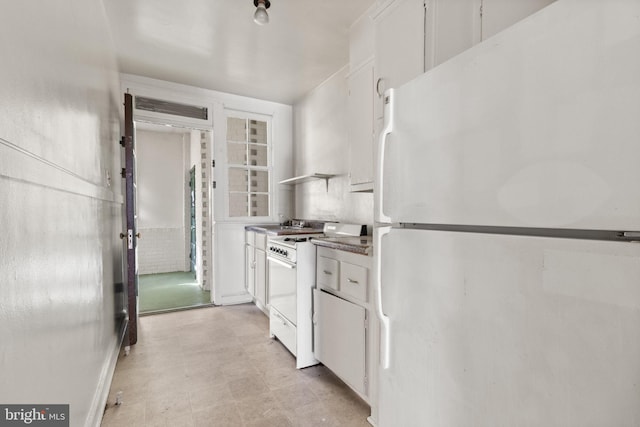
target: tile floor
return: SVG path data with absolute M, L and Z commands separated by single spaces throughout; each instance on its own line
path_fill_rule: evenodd
M 120 355 L 112 384 L 107 407 L 102 423 L 102 427 L 157 426 L 213 426 L 217 427 L 264 426 L 284 427 L 289 426 L 341 426 L 366 427 L 370 408 L 330 371 L 321 365 L 296 371 L 294 358 L 279 342 L 268 337 L 268 318 L 252 304 L 222 307 L 211 307 L 157 315 L 140 318 L 138 344 L 132 347 L 129 356 Z M 122 391 L 122 405 L 114 406 L 117 391 Z
M 156 312 L 169 311 L 176 309 L 210 304 L 210 292 L 202 290 L 195 279 L 193 273 L 189 272 L 171 272 L 167 273 L 149 274 L 139 276 L 139 314 L 143 315 Z

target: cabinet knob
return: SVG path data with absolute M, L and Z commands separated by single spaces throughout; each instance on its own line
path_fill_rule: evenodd
M 327 275 L 332 275 L 332 272 L 327 270 L 323 270 L 323 273 Z
M 346 280 L 350 283 L 354 284 L 358 284 L 359 282 L 356 280 L 354 280 L 350 278 L 349 278 Z

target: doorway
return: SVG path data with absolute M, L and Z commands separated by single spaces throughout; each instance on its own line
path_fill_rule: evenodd
M 211 131 L 139 121 L 135 125 L 137 176 L 137 227 L 141 237 L 138 241 L 139 305 L 140 315 L 145 315 L 211 305 L 211 296 L 209 274 L 207 270 L 207 238 L 210 209 L 203 194 L 208 174 L 201 171 L 208 165 L 202 163 L 203 153 L 208 153 Z

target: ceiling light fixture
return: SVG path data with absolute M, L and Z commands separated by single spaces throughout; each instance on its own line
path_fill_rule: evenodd
M 270 6 L 270 0 L 253 0 L 254 6 L 256 6 L 256 10 L 253 17 L 255 22 L 259 25 L 263 25 L 269 23 L 269 16 L 267 10 Z

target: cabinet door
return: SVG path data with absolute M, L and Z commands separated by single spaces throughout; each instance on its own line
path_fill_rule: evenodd
M 376 90 L 378 94 L 374 109 L 375 117 L 382 117 L 383 112 L 382 95 L 386 89 L 398 87 L 424 72 L 424 21 L 425 15 L 424 0 L 398 0 L 389 6 L 375 18 L 374 25 L 375 62 Z
M 480 42 L 481 38 L 481 0 L 427 0 L 426 4 L 425 29 L 425 70 L 436 66 Z
M 258 249 L 255 249 L 255 298 L 266 307 L 267 302 L 266 298 L 267 292 L 266 286 L 267 276 L 267 271 L 266 252 Z
M 316 358 L 330 369 L 340 378 L 361 394 L 367 395 L 365 384 L 366 360 L 365 346 L 366 340 L 365 317 L 367 312 L 364 308 L 322 291 L 314 290 L 315 317 L 314 324 L 314 354 Z
M 371 61 L 349 77 L 349 93 L 348 104 L 350 159 L 349 165 L 350 185 L 373 183 L 373 64 Z
M 555 1 L 556 0 L 482 0 L 482 41 L 512 25 Z
M 249 245 L 245 245 L 245 287 L 248 293 L 254 297 L 255 297 L 255 251 L 254 247 Z

